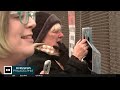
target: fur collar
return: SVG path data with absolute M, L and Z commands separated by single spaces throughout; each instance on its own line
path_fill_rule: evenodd
M 45 44 L 43 45 L 38 46 L 35 48 L 39 51 L 45 52 L 46 53 L 50 55 L 60 56 L 59 55 L 59 54 L 52 46 L 46 45 Z

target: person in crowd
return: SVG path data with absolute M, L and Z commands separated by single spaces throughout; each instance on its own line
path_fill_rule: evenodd
M 44 72 L 43 70 L 44 62 L 47 60 L 51 60 L 51 66 L 49 74 L 70 74 L 78 74 L 76 75 L 83 74 L 91 74 L 91 72 L 88 67 L 88 65 L 84 60 L 83 62 L 83 58 L 87 55 L 88 51 L 88 45 L 86 39 L 80 40 L 78 41 L 74 47 L 72 56 L 70 57 L 69 58 L 68 52 L 68 48 L 63 44 L 62 39 L 64 36 L 62 32 L 61 22 L 59 18 L 54 14 L 50 14 L 45 12 L 36 12 L 36 26 L 33 31 L 33 38 L 36 44 L 37 43 L 41 43 L 42 45 L 37 46 L 35 50 L 35 53 L 30 57 L 29 58 L 27 65 L 36 67 L 35 68 L 35 74 L 40 74 L 41 71 Z M 43 73 L 45 74 L 47 73 Z
M 36 25 L 36 23 L 32 15 L 34 14 L 28 11 L 0 11 L 0 73 L 3 74 L 4 74 L 4 66 L 13 66 L 24 60 L 29 57 L 33 54 L 35 49 L 33 48 L 37 45 L 39 44 L 35 43 L 34 42 L 34 41 L 32 37 L 33 35 L 32 29 L 33 31 L 33 29 Z

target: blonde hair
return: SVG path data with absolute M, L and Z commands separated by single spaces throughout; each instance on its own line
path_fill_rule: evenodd
M 60 31 L 61 31 L 62 27 L 61 24 L 57 23 L 54 25 L 53 26 L 53 27 L 49 30 L 53 32 Z
M 6 58 L 10 53 L 10 49 L 7 39 L 6 39 L 8 31 L 8 27 L 9 15 L 9 11 L 0 11 L 0 58 Z

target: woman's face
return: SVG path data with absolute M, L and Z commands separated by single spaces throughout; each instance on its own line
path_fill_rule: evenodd
M 43 41 L 45 43 L 48 45 L 53 46 L 58 46 L 58 43 L 56 42 L 61 42 L 63 37 L 64 37 L 63 33 L 61 31 L 61 26 L 58 22 L 57 24 L 55 24 L 47 34 Z
M 34 49 L 33 42 L 34 42 L 32 38 L 33 32 L 32 34 L 32 30 L 36 25 L 35 20 L 32 18 L 31 18 L 29 14 L 30 14 L 30 13 L 26 11 L 22 11 L 22 14 L 20 11 L 19 13 L 16 11 L 11 11 L 9 16 L 9 20 L 8 35 L 7 34 L 8 41 L 12 48 L 12 55 L 15 55 L 16 57 L 17 58 L 24 59 L 30 56 L 34 53 Z

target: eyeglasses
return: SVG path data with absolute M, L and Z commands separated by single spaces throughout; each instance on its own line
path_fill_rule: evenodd
M 25 25 L 28 24 L 29 18 L 30 17 L 35 20 L 35 12 L 33 11 L 11 11 L 10 14 L 17 14 L 19 17 L 20 22 Z

